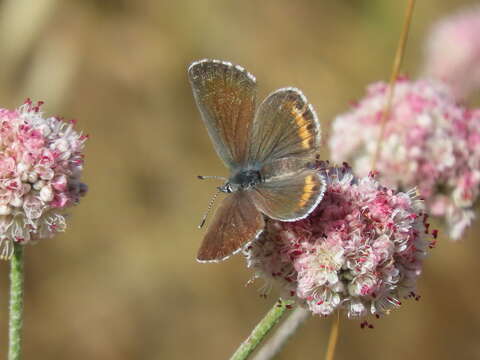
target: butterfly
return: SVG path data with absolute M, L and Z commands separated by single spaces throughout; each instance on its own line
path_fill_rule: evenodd
M 257 108 L 256 103 L 256 78 L 242 67 L 225 61 L 205 59 L 191 63 L 188 69 L 188 75 L 196 104 L 218 155 L 230 171 L 230 176 L 218 191 L 228 194 L 217 210 L 198 251 L 197 260 L 201 262 L 219 262 L 236 253 L 261 234 L 265 225 L 265 216 L 282 221 L 296 221 L 307 217 L 322 199 L 326 185 L 324 177 L 306 164 L 315 157 L 320 145 L 320 125 L 314 110 L 300 90 L 290 87 L 278 89 L 269 95 Z

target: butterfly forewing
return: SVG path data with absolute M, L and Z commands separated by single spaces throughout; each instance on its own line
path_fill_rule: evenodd
M 231 63 L 214 60 L 202 60 L 192 64 L 189 68 L 188 73 L 196 102 L 218 155 L 230 169 L 235 168 L 245 163 L 247 156 L 247 145 L 249 141 L 249 135 L 254 116 L 255 107 L 256 87 L 255 78 L 244 69 Z
M 278 159 L 295 157 L 300 158 L 312 157 L 320 146 L 320 126 L 314 110 L 300 90 L 293 88 L 284 88 L 276 91 L 268 96 L 259 107 L 255 117 L 251 133 L 251 140 L 249 148 L 249 161 L 260 163 L 270 162 Z
M 326 186 L 325 179 L 316 171 L 308 168 L 304 168 L 292 173 L 279 173 L 275 176 L 269 178 L 264 182 L 256 186 L 253 190 L 249 191 L 249 195 L 252 199 L 258 209 L 263 213 L 271 218 L 283 221 L 293 221 L 305 218 L 318 204 L 323 197 Z
M 217 262 L 225 259 L 237 252 L 245 245 L 256 238 L 260 234 L 264 227 L 264 222 L 263 215 L 259 212 L 246 192 L 238 192 L 227 196 L 219 207 L 198 251 L 197 260 L 203 262 Z

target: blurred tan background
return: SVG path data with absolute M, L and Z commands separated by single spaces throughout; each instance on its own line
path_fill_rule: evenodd
M 332 117 L 346 109 L 349 101 L 362 96 L 366 84 L 389 77 L 406 1 L 392 0 L 291 1 L 287 0 L 244 1 L 92 0 L 0 0 L 0 106 L 14 108 L 27 97 L 45 101 L 45 113 L 79 119 L 78 127 L 92 136 L 87 144 L 84 180 L 91 188 L 81 205 L 73 209 L 67 232 L 58 238 L 44 241 L 26 251 L 25 359 L 226 359 L 276 299 L 274 292 L 267 300 L 258 297 L 257 285 L 244 287 L 251 274 L 240 255 L 221 264 L 197 264 L 194 257 L 204 232 L 196 228 L 217 183 L 197 181 L 196 175 L 226 175 L 226 171 L 216 156 L 195 107 L 185 72 L 189 62 L 206 57 L 229 60 L 244 66 L 258 78 L 261 97 L 282 85 L 302 88 L 319 114 L 326 139 Z M 479 261 L 478 223 L 461 243 L 442 240 L 428 259 L 419 287 L 421 302 L 407 302 L 402 309 L 375 323 L 375 330 L 360 330 L 358 321 L 343 321 L 337 359 L 480 359 Z M 432 22 L 460 7 L 479 2 L 463 0 L 423 0 L 417 2 L 404 71 L 415 77 L 421 67 L 424 37 Z M 322 359 L 325 349 L 331 319 L 313 318 L 300 330 L 277 359 Z M 4 262 L 0 266 L 0 352 L 5 353 L 7 333 L 8 267 Z

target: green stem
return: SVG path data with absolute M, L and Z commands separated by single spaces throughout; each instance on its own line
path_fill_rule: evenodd
M 279 321 L 289 307 L 291 303 L 280 300 L 274 304 L 274 305 L 265 316 L 257 325 L 247 339 L 243 342 L 229 360 L 243 360 L 248 358 L 251 353 L 252 353 L 265 337 Z
M 276 355 L 280 352 L 287 342 L 296 332 L 299 328 L 311 314 L 309 311 L 301 307 L 296 307 L 281 324 L 275 331 L 275 332 L 270 338 L 259 350 L 255 355 L 252 360 L 269 360 L 274 359 Z
M 11 265 L 10 270 L 10 302 L 9 325 L 9 341 L 8 360 L 19 360 L 21 357 L 21 334 L 23 318 L 23 280 L 24 276 L 23 271 L 23 245 L 15 244 L 14 247 L 14 252 L 10 262 Z

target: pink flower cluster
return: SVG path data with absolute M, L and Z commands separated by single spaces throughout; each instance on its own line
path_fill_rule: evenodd
M 357 318 L 371 314 L 380 316 L 401 305 L 401 298 L 419 298 L 415 293 L 416 280 L 421 271 L 423 259 L 431 243 L 424 238 L 428 230 L 422 201 L 415 199 L 415 192 L 399 193 L 380 185 L 372 175 L 361 179 L 354 177 L 347 166 L 335 168 L 320 164 L 319 169 L 327 181 L 325 196 L 313 213 L 304 220 L 293 222 L 281 222 L 268 219 L 265 232 L 244 250 L 248 267 L 254 268 L 256 276 L 267 280 L 269 284 L 280 284 L 285 299 L 293 299 L 315 314 L 327 316 L 337 309 L 345 309 L 348 316 Z
M 44 118 L 40 110 L 41 102 L 35 105 L 29 99 L 16 110 L 0 109 L 0 230 L 1 258 L 7 259 L 12 256 L 14 242 L 23 244 L 43 238 L 47 238 L 66 228 L 65 218 L 61 211 L 79 202 L 80 197 L 86 193 L 88 187 L 80 181 L 83 163 L 82 153 L 86 137 L 75 131 L 73 122 L 66 122 L 56 117 Z
M 473 90 L 477 90 L 480 86 L 480 7 L 478 6 L 470 9 L 466 9 L 439 21 L 433 26 L 427 39 L 425 63 L 423 71 L 424 75 L 433 77 L 444 81 L 451 86 L 457 99 L 465 99 Z
M 451 239 L 459 239 L 474 217 L 473 206 L 478 197 L 480 188 L 480 110 L 469 110 L 458 105 L 453 95 L 445 85 L 431 80 L 412 81 L 403 79 L 396 82 L 394 99 L 389 119 L 386 124 L 381 153 L 376 166 L 384 183 L 401 190 L 417 187 L 421 195 L 425 200 L 428 212 L 441 218 L 447 225 Z M 334 120 L 332 134 L 329 144 L 333 162 L 348 162 L 360 176 L 364 176 L 370 172 L 379 136 L 387 84 L 380 81 L 368 87 L 366 96 L 357 103 L 350 111 L 339 116 Z

